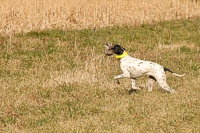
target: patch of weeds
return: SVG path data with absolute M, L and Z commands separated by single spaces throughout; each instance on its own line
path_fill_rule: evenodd
M 59 29 L 52 29 L 54 30 L 50 30 L 38 31 L 32 31 L 28 33 L 24 34 L 19 34 L 16 36 L 21 37 L 33 37 L 38 38 L 49 37 L 53 38 L 51 37 L 59 38 L 65 35 L 67 33 L 63 30 Z
M 182 117 L 183 121 L 194 121 L 192 120 L 196 118 L 197 117 L 192 114 L 186 114 Z
M 64 90 L 66 92 L 71 92 L 76 89 L 74 85 L 70 84 L 64 84 L 59 86 L 63 89 L 61 90 Z
M 26 58 L 26 57 L 30 59 L 32 59 L 36 57 L 37 57 L 41 58 L 44 54 L 42 50 L 19 50 L 14 52 L 13 51 L 13 56 L 20 58 Z
M 17 122 L 17 118 L 13 115 L 8 115 L 3 118 L 0 118 L 2 123 L 5 125 L 15 124 Z
M 105 90 L 101 90 L 101 88 L 100 88 L 96 90 L 96 93 L 95 93 L 98 98 L 105 98 L 106 96 L 106 91 Z
M 5 78 L 9 77 L 14 80 L 16 80 L 20 78 L 25 75 L 26 75 L 26 72 L 22 71 L 15 70 L 11 70 L 6 68 L 4 68 L 0 70 L 0 77 Z
M 30 127 L 34 127 L 34 128 L 43 126 L 53 121 L 54 121 L 54 117 L 52 116 L 47 116 L 49 117 L 44 117 L 42 118 L 37 120 L 33 120 L 29 122 Z
M 190 53 L 192 51 L 189 47 L 183 46 L 180 48 L 180 51 L 183 53 Z
M 97 107 L 94 107 L 89 110 L 91 115 L 98 114 L 102 113 L 102 110 L 101 109 Z
M 64 117 L 75 118 L 75 119 L 79 116 L 85 116 L 86 114 L 85 110 L 83 108 L 80 104 L 75 101 L 69 101 L 66 103 L 67 109 L 68 109 L 65 113 L 66 116 Z
M 68 69 L 72 70 L 79 65 L 76 63 L 78 62 L 74 61 L 76 60 L 70 57 L 69 56 L 66 60 L 66 61 L 68 65 Z
M 0 72 L 0 77 L 2 77 L 6 76 L 11 75 L 12 71 L 11 73 L 11 70 L 9 70 L 1 69 Z
M 65 110 L 65 106 L 61 105 L 62 104 L 51 103 L 50 104 L 46 104 L 43 106 L 38 107 L 34 107 L 34 106 L 30 108 L 31 107 L 29 107 L 31 111 L 29 111 L 29 116 L 33 116 L 28 118 L 28 122 L 26 123 L 25 124 L 30 127 L 34 127 L 34 128 L 43 126 L 50 123 L 56 122 L 58 118 L 57 119 L 57 115 L 59 115 L 61 111 Z
M 24 36 L 33 37 L 38 37 L 36 38 L 41 37 L 49 36 L 51 34 L 47 31 L 43 31 L 39 32 L 35 31 L 32 31 L 28 33 Z M 19 34 L 19 36 L 20 36 L 20 35 Z
M 12 53 L 9 53 L 5 51 L 1 51 L 0 55 L 0 59 L 1 58 L 8 60 L 11 59 L 15 57 Z
M 191 36 L 188 40 L 192 40 L 190 41 L 196 44 L 200 47 L 200 36 L 199 38 L 200 34 L 200 33 L 198 34 L 199 33 L 196 34 Z M 200 32 L 200 31 L 199 30 L 199 32 Z
M 51 94 L 52 93 L 48 90 L 49 91 L 39 91 L 37 92 L 38 96 L 46 99 L 46 98 L 50 98 Z
M 3 50 L 1 49 L 6 49 L 6 45 L 4 45 L 6 41 L 6 37 L 4 37 L 0 35 L 0 49 Z
M 192 63 L 190 67 L 192 70 L 197 71 L 200 69 L 200 63 Z
M 21 62 L 20 67 L 24 69 L 28 69 L 32 67 L 33 65 L 33 60 L 30 58 L 23 58 L 22 60 L 22 64 Z
M 57 52 L 57 48 L 55 44 L 55 43 L 52 42 L 48 44 L 47 49 L 47 54 L 51 54 L 55 52 Z

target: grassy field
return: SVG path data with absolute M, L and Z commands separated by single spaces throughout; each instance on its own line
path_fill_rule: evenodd
M 0 132 L 99 132 L 140 132 L 197 133 L 200 131 L 200 92 L 200 18 L 195 19 L 185 20 L 167 21 L 152 25 L 142 25 L 138 27 L 124 26 L 101 28 L 95 31 L 89 29 L 85 30 L 61 30 L 57 29 L 17 34 L 13 36 L 0 36 L 0 104 Z M 130 83 L 130 79 L 121 79 L 121 85 L 117 85 L 113 80 L 114 75 L 121 73 L 118 60 L 114 57 L 108 57 L 103 55 L 104 45 L 107 42 L 119 43 L 125 47 L 131 56 L 138 58 L 157 62 L 174 71 L 181 74 L 186 73 L 186 77 L 180 78 L 167 73 L 168 84 L 178 92 L 172 95 L 164 91 L 156 84 L 151 94 L 145 89 L 136 93 L 129 95 Z M 137 84 L 144 87 L 146 86 L 147 78 L 145 75 L 137 80 Z
M 33 30 L 39 30 L 60 28 L 64 29 L 76 29 L 99 28 L 110 26 L 127 25 L 136 26 L 147 23 L 151 24 L 156 23 L 161 21 L 192 18 L 200 16 L 200 0 L 149 0 L 147 1 L 143 0 L 137 1 L 139 0 L 72 0 L 19 0 L 16 3 L 16 0 L 0 0 L 0 33 L 5 35 L 22 32 L 29 32 Z

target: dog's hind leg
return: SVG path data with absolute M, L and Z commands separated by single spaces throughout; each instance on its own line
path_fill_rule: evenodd
M 132 88 L 130 89 L 137 90 L 141 90 L 141 88 L 137 86 L 136 85 L 135 81 L 136 79 L 135 78 L 131 78 L 132 84 Z
M 152 76 L 150 74 L 148 81 L 147 88 L 148 86 L 148 92 L 151 92 L 153 88 L 153 86 L 156 81 L 156 79 Z
M 161 80 L 157 80 L 161 88 L 171 93 L 175 93 L 175 90 L 169 87 L 169 85 L 165 82 L 167 81 Z

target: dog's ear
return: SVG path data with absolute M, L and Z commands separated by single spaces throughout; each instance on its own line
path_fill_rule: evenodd
M 122 48 L 125 50 L 126 50 L 123 46 Z
M 124 50 L 127 50 L 119 44 L 117 43 L 118 44 L 114 44 L 120 47 Z

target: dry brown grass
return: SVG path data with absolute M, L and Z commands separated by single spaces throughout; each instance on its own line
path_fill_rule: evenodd
M 18 0 L 17 2 L 14 0 L 0 0 L 0 34 L 10 34 L 22 32 L 28 32 L 34 30 L 52 29 L 54 28 L 71 29 L 96 28 L 109 26 L 120 25 L 129 25 L 134 26 L 146 23 L 153 23 L 166 20 L 185 19 L 195 17 L 200 15 L 200 4 L 198 0 L 154 0 L 147 1 L 143 0 L 140 1 L 136 0 L 96 0 L 57 0 Z
M 95 34 L 91 30 L 71 31 L 64 31 L 54 30 L 50 31 L 34 32 L 12 36 L 7 36 L 1 37 L 0 68 L 0 132 L 89 132 L 93 133 L 106 132 L 134 132 L 138 133 L 145 132 L 193 133 L 198 133 L 200 130 L 199 120 L 200 102 L 199 97 L 200 81 L 199 70 L 200 66 L 199 62 L 200 58 L 199 54 L 200 50 L 199 37 L 199 19 L 191 20 L 167 22 L 156 25 L 149 25 L 141 27 L 123 27 L 99 29 Z M 102 44 L 106 41 L 112 41 L 113 38 L 122 43 L 129 53 L 131 55 L 138 58 L 155 61 L 173 70 L 178 73 L 186 73 L 185 77 L 179 78 L 167 73 L 168 84 L 178 92 L 173 95 L 167 93 L 161 90 L 156 83 L 153 90 L 150 94 L 145 89 L 135 94 L 129 95 L 128 90 L 130 87 L 130 79 L 121 79 L 121 85 L 117 85 L 113 80 L 114 76 L 120 73 L 119 62 L 113 57 L 106 57 L 102 54 L 104 48 Z M 146 85 L 147 77 L 142 77 L 137 80 L 137 84 L 144 86 Z

